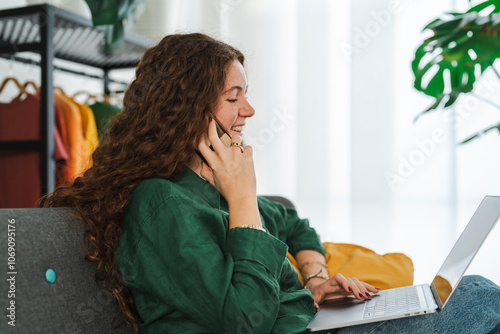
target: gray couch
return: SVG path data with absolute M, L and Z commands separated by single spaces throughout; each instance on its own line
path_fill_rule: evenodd
M 46 209 L 0 209 L 0 249 L 2 261 L 2 272 L 0 290 L 0 307 L 2 311 L 0 321 L 0 333 L 20 333 L 27 334 L 36 333 L 75 334 L 80 333 L 105 334 L 115 334 L 133 333 L 132 329 L 123 324 L 117 329 L 113 329 L 122 319 L 119 310 L 111 296 L 99 290 L 94 280 L 95 263 L 84 260 L 86 249 L 82 239 L 84 228 L 80 221 L 71 217 L 72 210 L 68 208 L 50 208 Z M 266 196 L 270 199 L 281 202 L 287 206 L 294 206 L 291 202 L 282 197 Z M 13 246 L 16 254 L 8 254 L 8 246 Z M 13 267 L 9 269 L 8 260 L 13 260 Z M 55 273 L 55 280 L 50 276 L 51 272 Z M 11 240 L 9 244 L 9 224 Z
M 0 333 L 50 333 L 59 334 L 114 333 L 118 334 L 133 333 L 132 329 L 123 325 L 114 331 L 113 326 L 121 321 L 119 310 L 111 296 L 99 290 L 94 280 L 95 263 L 84 260 L 86 248 L 82 240 L 84 227 L 75 217 L 70 220 L 71 208 L 49 208 L 47 209 L 0 209 L 0 249 L 2 253 L 2 281 L 0 295 L 0 307 L 2 311 L 0 322 Z M 8 259 L 8 224 L 13 218 L 16 222 L 12 225 L 15 229 L 15 267 L 11 270 L 6 266 Z M 8 324 L 14 317 L 6 317 L 11 311 L 5 309 L 11 306 L 11 301 L 15 301 L 15 327 Z M 55 271 L 55 279 L 51 284 L 45 277 L 48 269 Z M 13 284 L 4 284 L 5 280 L 14 276 Z M 14 295 L 9 295 L 9 291 L 15 291 Z M 13 270 L 17 274 L 7 274 Z

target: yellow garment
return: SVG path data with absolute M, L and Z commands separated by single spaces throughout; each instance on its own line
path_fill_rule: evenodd
M 329 276 L 340 273 L 346 277 L 355 277 L 360 280 L 370 284 L 383 290 L 393 288 L 412 285 L 414 269 L 412 261 L 408 256 L 400 253 L 392 253 L 380 255 L 371 250 L 364 247 L 352 244 L 333 243 L 325 242 L 323 244 L 325 251 L 325 255 Z M 288 257 L 295 269 L 299 272 L 296 260 L 288 252 Z M 303 279 L 299 273 L 299 278 L 303 285 Z
M 82 121 L 82 128 L 86 146 L 87 150 L 88 157 L 90 162 L 87 168 L 92 165 L 92 154 L 99 144 L 97 128 L 96 123 L 93 112 L 87 105 L 79 104 L 75 100 L 71 99 L 73 103 L 75 103 L 79 108 Z

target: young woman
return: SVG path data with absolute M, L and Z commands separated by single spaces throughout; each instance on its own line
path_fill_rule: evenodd
M 147 51 L 136 70 L 136 78 L 125 93 L 123 110 L 113 121 L 107 136 L 93 155 L 93 166 L 71 184 L 59 188 L 44 200 L 44 206 L 73 206 L 88 227 L 89 258 L 98 262 L 97 279 L 114 294 L 126 321 L 142 333 L 302 333 L 321 302 L 325 299 L 354 295 L 359 300 L 369 298 L 378 288 L 340 274 L 328 277 L 322 244 L 314 230 L 291 209 L 257 196 L 252 149 L 243 142 L 243 129 L 247 119 L 256 113 L 245 97 L 247 84 L 242 53 L 230 46 L 202 34 L 168 35 L 156 46 Z M 465 328 L 483 333 L 500 330 L 500 288 L 482 277 L 467 277 L 463 282 L 445 310 L 440 314 L 410 318 L 342 329 L 346 333 L 422 331 L 454 332 Z M 286 256 L 287 249 L 295 256 L 306 284 L 304 289 Z M 224 145 L 217 132 L 217 121 L 229 134 L 232 140 Z

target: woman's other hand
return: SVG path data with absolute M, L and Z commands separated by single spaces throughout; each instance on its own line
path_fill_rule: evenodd
M 323 301 L 328 300 L 342 298 L 352 294 L 357 300 L 370 299 L 370 294 L 368 292 L 377 293 L 381 290 L 367 283 L 359 281 L 357 278 L 346 278 L 340 273 L 330 277 L 327 281 L 321 280 L 311 281 L 308 287 L 312 294 L 315 301 L 316 307 Z

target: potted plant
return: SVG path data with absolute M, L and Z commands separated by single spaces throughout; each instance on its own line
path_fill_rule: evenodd
M 426 113 L 438 109 L 444 109 L 453 105 L 461 94 L 471 94 L 500 109 L 499 105 L 494 102 L 474 93 L 474 85 L 487 69 L 494 72 L 500 81 L 500 75 L 493 65 L 496 59 L 500 57 L 500 0 L 486 0 L 472 7 L 465 12 L 459 12 L 447 13 L 445 17 L 436 19 L 429 23 L 423 30 L 431 30 L 434 34 L 423 41 L 416 51 L 415 58 L 412 63 L 412 69 L 415 77 L 414 88 L 434 98 L 434 103 L 428 108 L 419 114 L 417 118 Z M 491 130 L 500 130 L 500 122 L 480 131 L 465 139 L 462 143 L 468 142 Z
M 132 25 L 134 21 L 142 12 L 144 8 L 144 4 L 145 0 L 85 0 L 91 12 L 92 16 L 93 25 L 102 27 L 105 37 L 105 49 L 107 50 L 120 48 L 124 41 L 125 31 Z

